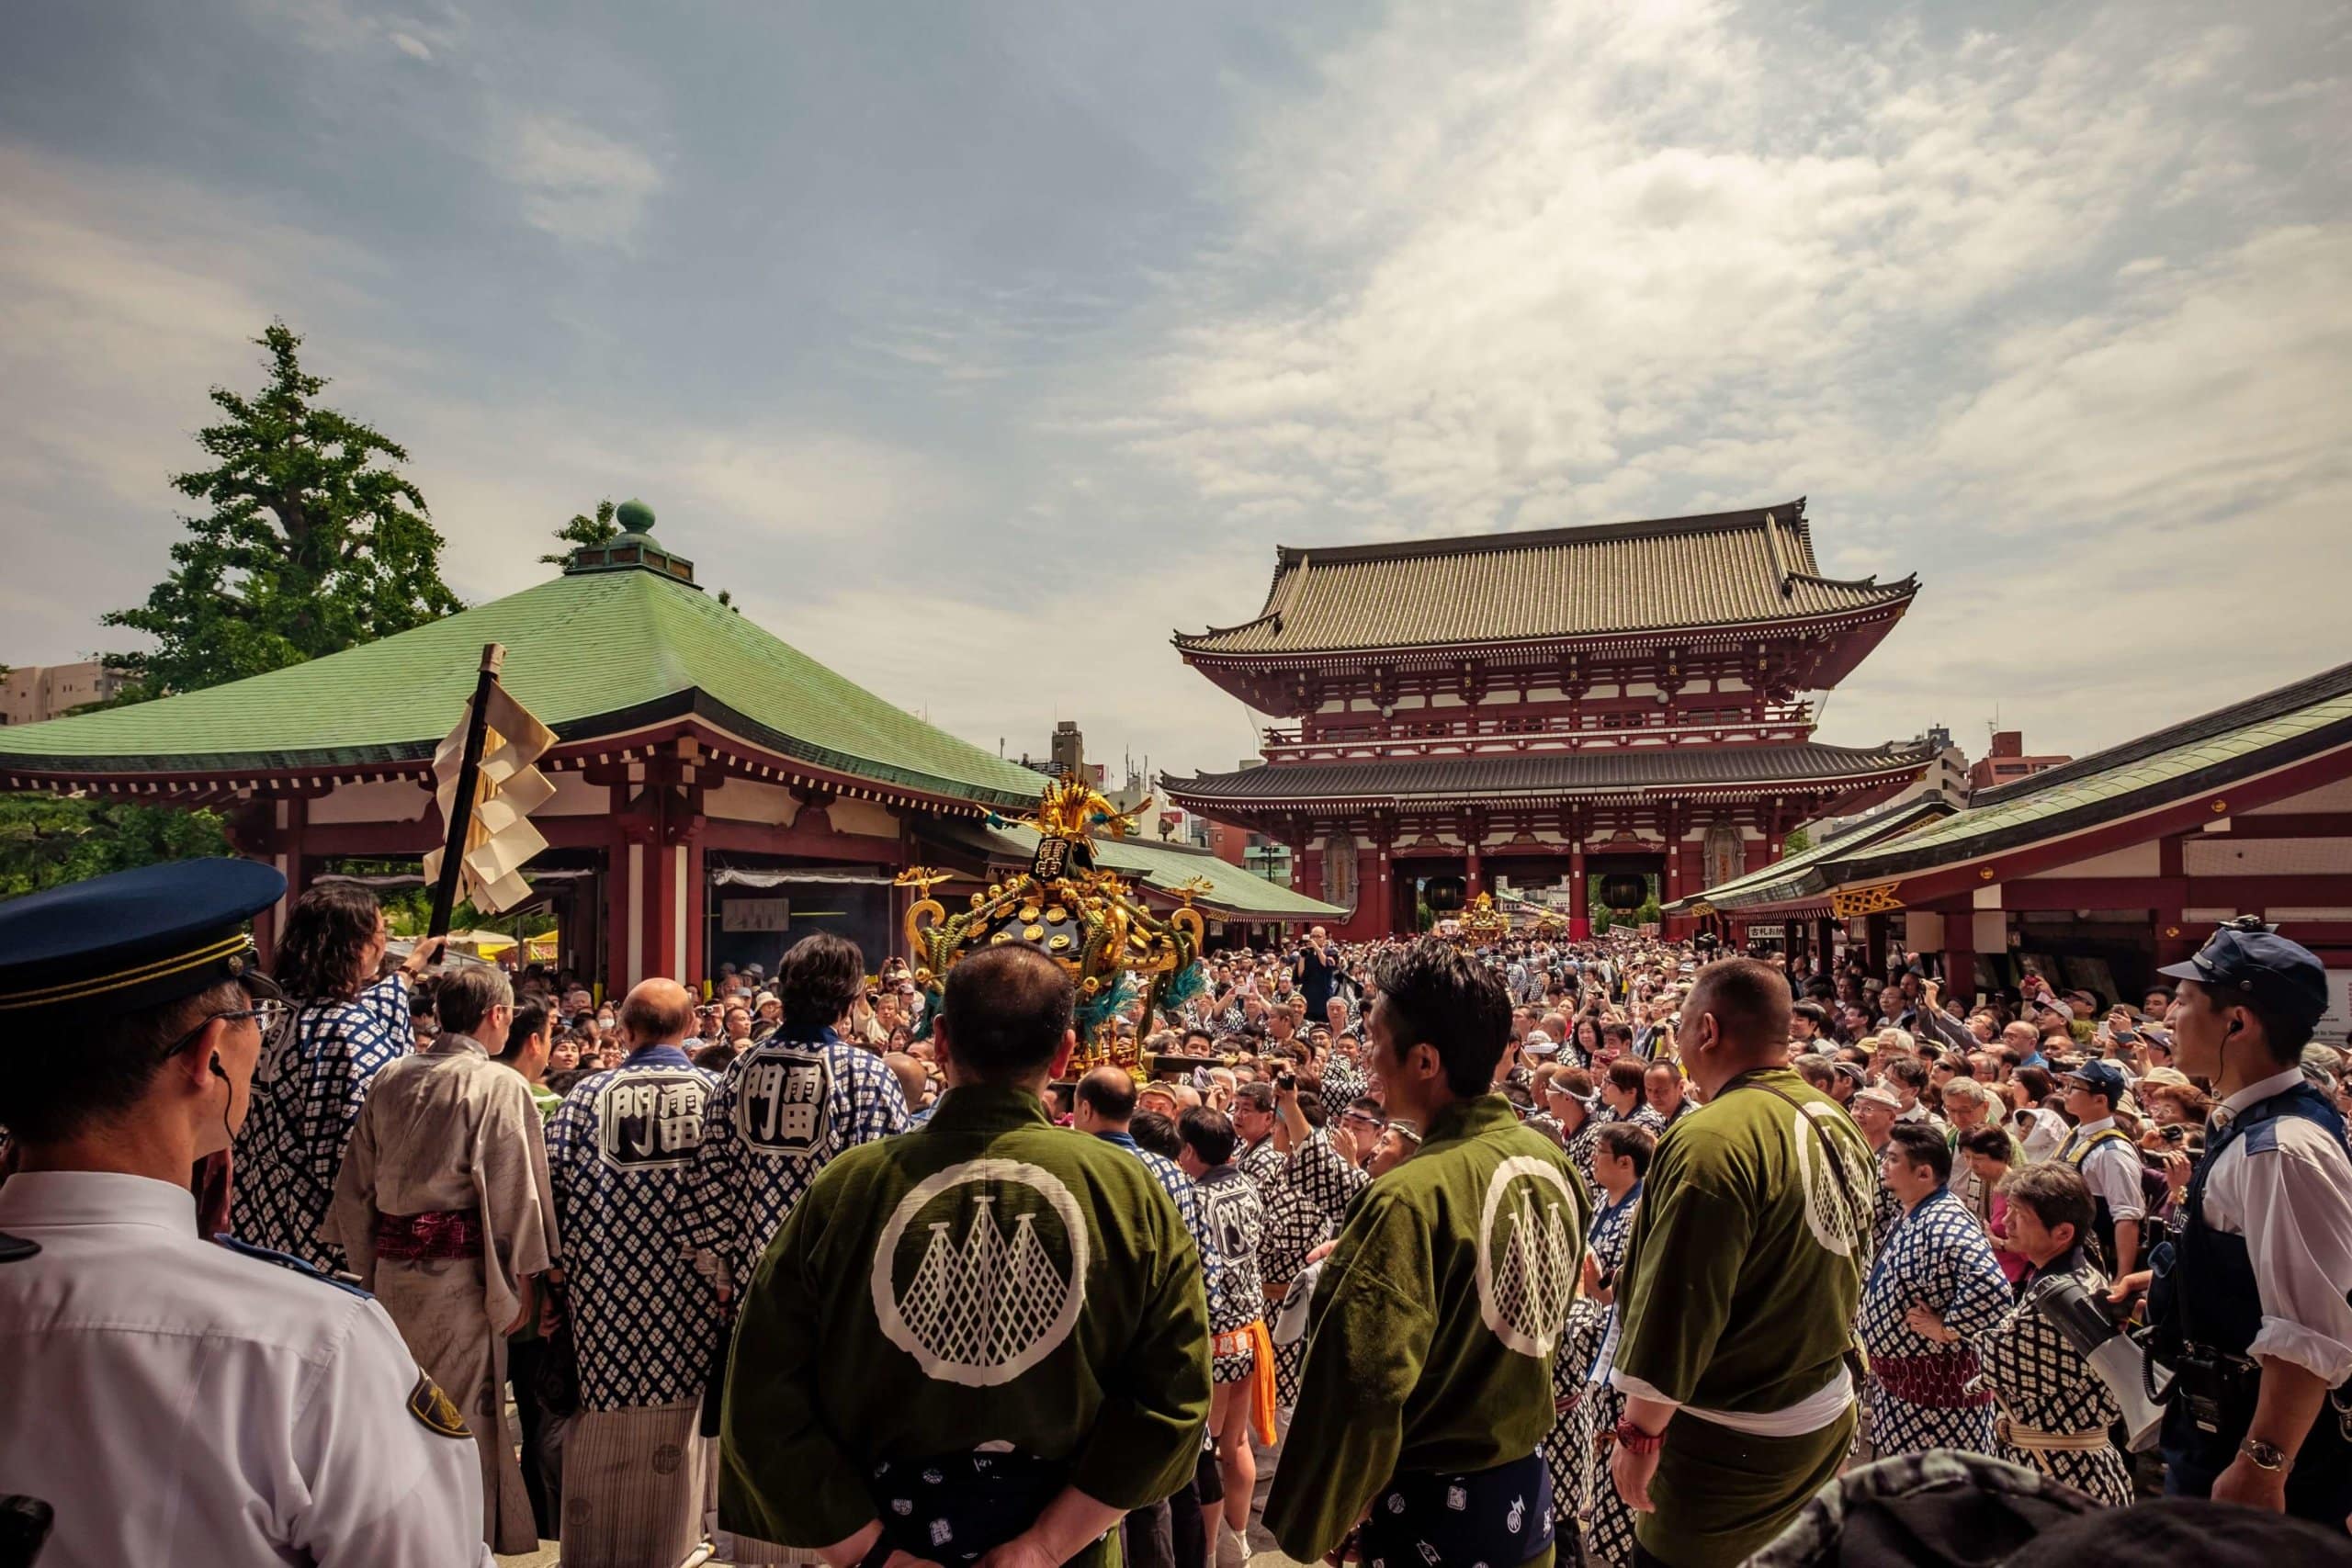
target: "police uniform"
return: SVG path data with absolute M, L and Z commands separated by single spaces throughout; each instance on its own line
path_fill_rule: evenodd
M 2311 1371 L 2330 1391 L 2286 1478 L 2288 1513 L 2339 1525 L 2352 1509 L 2352 1170 L 2340 1114 L 2291 1066 L 2232 1093 L 2215 1111 L 2204 1155 L 2183 1198 L 2179 1234 L 2155 1249 L 2150 1307 L 2159 1354 L 2180 1372 L 2162 1428 L 2168 1491 L 2203 1496 L 2239 1453 L 2259 1396 L 2260 1356 L 2291 1362 Z M 2312 953 L 2250 921 L 2222 927 L 2191 961 L 2159 973 L 2199 982 L 2223 1002 L 2244 996 L 2309 1021 L 2326 1007 L 2325 971 Z
M 182 1568 L 276 1562 L 384 1565 L 487 1564 L 476 1450 L 463 1418 L 417 1366 L 388 1315 L 368 1297 L 295 1261 L 202 1239 L 187 1187 L 133 1174 L 35 1169 L 0 1186 L 0 1231 L 37 1249 L 0 1247 L 0 1362 L 9 1369 L 0 1408 L 0 1483 L 49 1502 L 57 1517 L 41 1568 L 85 1568 L 166 1560 Z M 76 1027 L 175 1001 L 233 978 L 271 998 L 276 988 L 252 971 L 246 919 L 284 895 L 277 871 L 245 862 L 203 861 L 142 868 L 33 896 L 0 909 L 0 1018 L 11 1040 L 70 1050 Z
M 2107 1116 L 2086 1120 L 2068 1133 L 2053 1157 L 2080 1173 L 2094 1201 L 2094 1230 L 2109 1269 L 2118 1269 L 2121 1261 L 2117 1248 L 2116 1226 L 2124 1221 L 2144 1224 L 2146 1212 L 2139 1152 L 2130 1136 L 2116 1125 L 2111 1111 Z M 2122 1072 L 2111 1062 L 2093 1059 L 2067 1077 L 2105 1098 L 2110 1108 L 2124 1095 L 2125 1080 Z M 2143 1236 L 2141 1257 L 2146 1253 Z

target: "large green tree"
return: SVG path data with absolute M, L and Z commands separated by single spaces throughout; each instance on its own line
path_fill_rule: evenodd
M 141 606 L 107 614 L 104 624 L 148 633 L 157 647 L 108 658 L 134 679 L 141 698 L 195 690 L 306 660 L 407 629 L 461 607 L 438 573 L 443 539 L 427 521 L 425 501 L 398 468 L 410 455 L 379 431 L 316 402 L 328 382 L 300 367 L 301 337 L 275 321 L 255 342 L 266 351 L 267 382 L 254 397 L 216 386 L 209 396 L 225 419 L 199 431 L 196 439 L 216 466 L 174 476 L 173 488 L 209 510 L 184 517 L 187 536 L 172 547 L 173 569 Z
M 231 854 L 221 817 L 210 810 L 191 811 L 119 802 L 21 795 L 0 795 L 0 900 L 155 862 Z
M 566 524 L 554 531 L 554 536 L 568 547 L 538 558 L 541 563 L 560 566 L 569 566 L 574 550 L 581 547 L 603 545 L 623 531 L 615 517 L 616 504 L 609 497 L 599 501 L 593 516 L 578 513 Z

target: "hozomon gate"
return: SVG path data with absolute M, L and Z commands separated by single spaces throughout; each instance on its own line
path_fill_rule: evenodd
M 1173 639 L 1187 662 L 1252 708 L 1289 722 L 1264 729 L 1263 765 L 1160 782 L 1175 804 L 1289 844 L 1300 892 L 1351 910 L 1340 934 L 1364 937 L 1414 930 L 1420 890 L 1432 877 L 1460 876 L 1472 898 L 1499 877 L 1519 889 L 1619 871 L 1657 875 L 1664 902 L 1770 863 L 1794 825 L 1889 797 L 1922 771 L 1930 755 L 1923 743 L 1849 749 L 1813 740 L 1818 708 L 1807 696 L 1844 680 L 1907 610 L 1917 582 L 1833 580 L 1819 574 L 1803 499 L 1786 505 L 1709 515 L 1396 544 L 1281 549 L 1263 609 L 1249 622 Z M 1580 897 L 1571 930 L 1589 933 Z

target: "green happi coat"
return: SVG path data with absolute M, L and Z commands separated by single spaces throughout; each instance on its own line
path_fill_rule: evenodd
M 1022 1089 L 967 1085 L 951 1089 L 922 1130 L 842 1152 L 797 1203 L 751 1280 L 738 1320 L 721 1432 L 720 1518 L 727 1527 L 778 1543 L 816 1548 L 848 1538 L 877 1516 L 868 1480 L 876 1462 L 968 1451 L 991 1441 L 1068 1466 L 1068 1483 L 1102 1503 L 1133 1509 L 1170 1495 L 1193 1472 L 1211 1398 L 1207 1314 L 1200 1257 L 1172 1201 L 1144 1164 L 1125 1149 L 1051 1125 L 1037 1096 Z M 1114 1561 L 1115 1532 L 1074 1561 Z M 997 1281 L 989 1299 L 975 1299 L 978 1280 Z
M 1453 1104 L 1433 1118 L 1419 1152 L 1359 1194 L 1315 1292 L 1302 1385 L 1264 1518 L 1289 1557 L 1316 1562 L 1356 1524 L 1374 1495 L 1395 1474 L 1489 1469 L 1531 1454 L 1555 1421 L 1550 1364 L 1575 1289 L 1592 1205 L 1581 1179 L 1556 1145 L 1521 1124 L 1508 1100 L 1494 1093 Z
M 1823 1393 L 1839 1376 L 1853 1337 L 1877 1179 L 1876 1162 L 1859 1129 L 1838 1106 L 1786 1068 L 1746 1073 L 1674 1126 L 1659 1144 L 1629 1240 L 1619 1296 L 1623 1330 L 1611 1374 L 1621 1388 L 1689 1405 L 1672 1420 L 1649 1493 L 1656 1510 L 1636 1519 L 1642 1546 L 1672 1565 L 1736 1563 L 1771 1540 L 1820 1485 L 1834 1477 L 1853 1429 L 1852 1409 L 1811 1431 L 1787 1437 L 1744 1434 L 1698 1412 L 1766 1416 Z M 1816 1128 L 1801 1127 L 1797 1109 L 1764 1085 L 1803 1104 Z

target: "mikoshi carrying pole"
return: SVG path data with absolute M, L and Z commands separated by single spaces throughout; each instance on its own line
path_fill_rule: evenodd
M 455 795 L 450 810 L 443 857 L 425 939 L 446 936 L 451 924 L 474 807 L 488 724 L 491 694 L 497 685 L 504 654 L 503 646 L 493 642 L 484 646 Z

